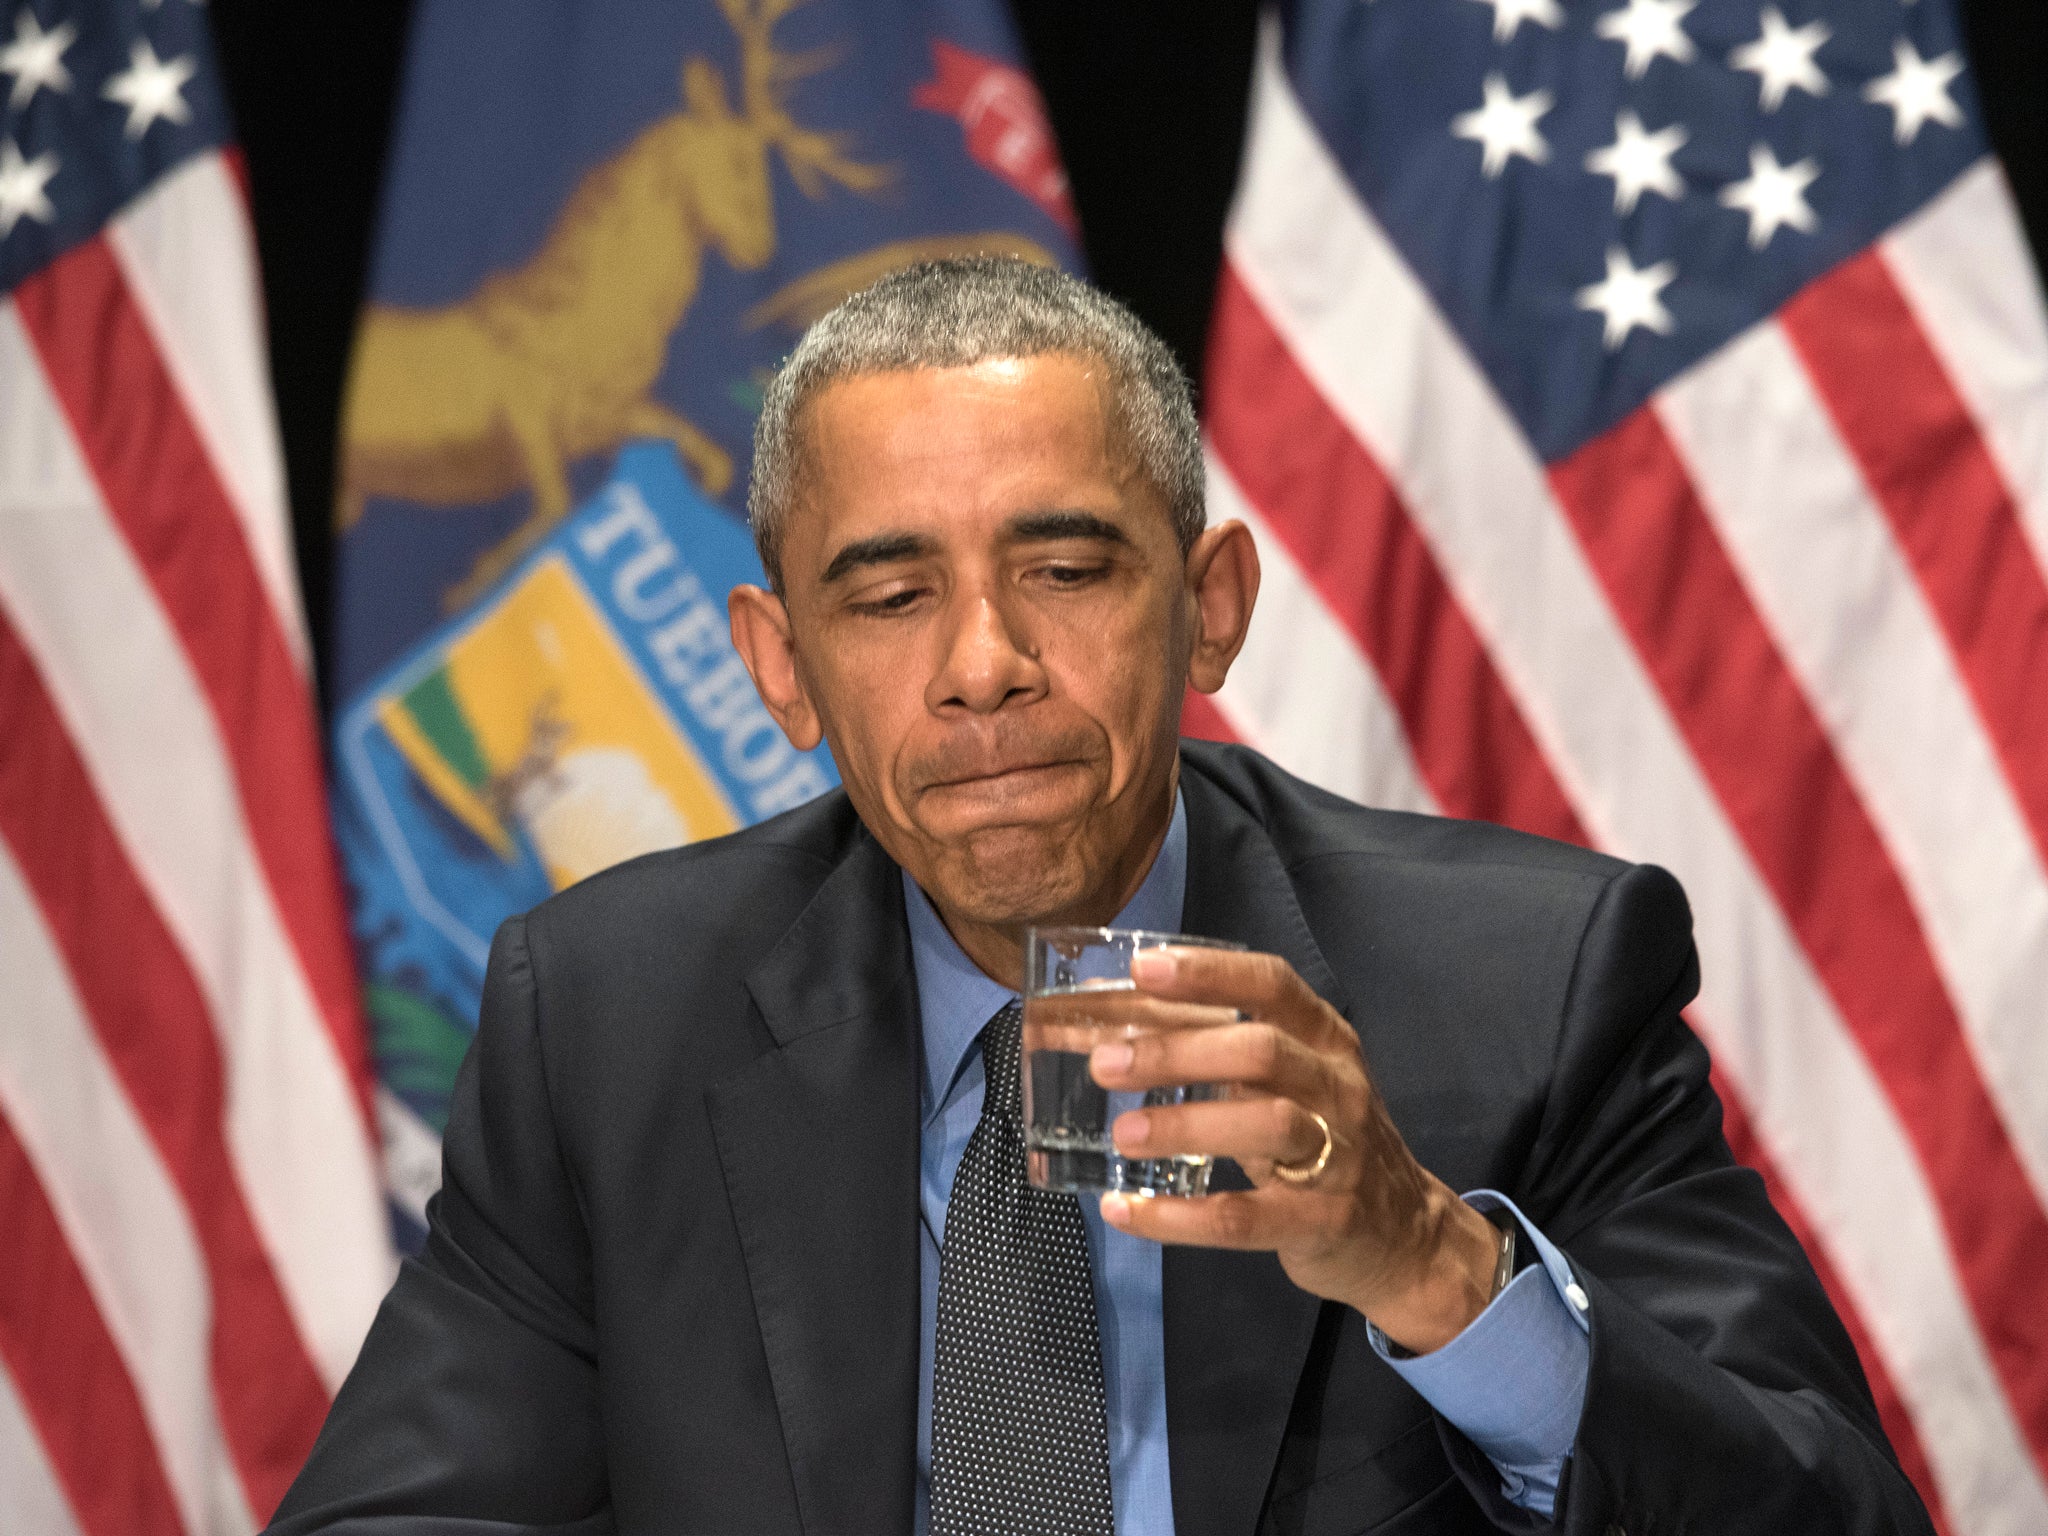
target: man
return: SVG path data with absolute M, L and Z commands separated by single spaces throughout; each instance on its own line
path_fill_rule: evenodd
M 982 259 L 911 268 L 850 299 L 808 333 L 770 390 L 757 435 L 752 517 L 771 587 L 734 593 L 731 631 L 766 704 L 798 747 L 829 742 L 846 789 L 751 831 L 621 866 L 507 924 L 494 947 L 480 1030 L 459 1085 L 427 1250 L 399 1279 L 278 1522 L 279 1531 L 1116 1532 L 1926 1531 L 1929 1523 L 1886 1446 L 1850 1346 L 1797 1246 L 1723 1142 L 1704 1052 L 1678 1016 L 1697 982 L 1684 898 L 1668 875 L 1493 828 L 1367 811 L 1305 787 L 1251 753 L 1177 741 L 1182 690 L 1219 688 L 1251 620 L 1258 562 L 1243 526 L 1203 527 L 1199 438 L 1185 386 L 1164 348 L 1121 309 L 1070 277 Z M 1128 1113 L 1114 1127 L 1127 1153 L 1216 1155 L 1240 1174 L 1203 1200 L 1080 1201 L 1023 1187 L 1014 1003 L 1025 924 L 1113 921 L 1239 940 L 1247 951 L 1169 950 L 1138 971 L 1157 1029 L 1091 1058 L 1103 1085 L 1232 1084 L 1221 1101 Z

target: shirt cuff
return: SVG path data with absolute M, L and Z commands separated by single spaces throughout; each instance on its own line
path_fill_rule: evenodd
M 1589 1300 L 1563 1256 L 1503 1194 L 1481 1189 L 1463 1197 L 1477 1210 L 1507 1209 L 1541 1260 L 1521 1272 L 1465 1330 L 1444 1347 L 1422 1356 L 1397 1357 L 1376 1325 L 1367 1330 L 1374 1350 L 1437 1411 L 1484 1452 L 1501 1473 L 1503 1495 L 1517 1505 L 1551 1517 L 1565 1460 L 1575 1440 L 1590 1371 Z

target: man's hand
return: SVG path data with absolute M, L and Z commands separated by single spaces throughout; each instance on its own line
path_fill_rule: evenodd
M 1232 1085 L 1224 1100 L 1128 1111 L 1112 1127 L 1118 1150 L 1132 1157 L 1209 1155 L 1236 1159 L 1256 1188 L 1193 1200 L 1102 1197 L 1103 1216 L 1118 1229 L 1163 1242 L 1273 1251 L 1298 1287 L 1357 1308 L 1403 1347 L 1422 1354 L 1448 1343 L 1485 1308 L 1500 1248 L 1497 1230 L 1415 1160 L 1375 1092 L 1352 1027 L 1276 955 L 1181 947 L 1148 951 L 1133 958 L 1132 977 L 1140 993 L 1156 999 L 1160 1029 L 1093 1050 L 1091 1073 L 1103 1087 L 1129 1091 L 1203 1082 Z M 1317 1115 L 1327 1122 L 1333 1145 L 1326 1167 L 1308 1183 L 1291 1183 L 1274 1174 L 1274 1166 L 1308 1167 L 1324 1147 Z M 1191 1027 L 1191 1004 L 1237 1010 L 1236 1020 Z

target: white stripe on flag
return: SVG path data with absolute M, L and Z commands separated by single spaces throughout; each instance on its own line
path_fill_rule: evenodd
M 61 710 L 139 876 L 199 980 L 220 1043 L 228 1090 L 227 1135 L 237 1174 L 302 1335 L 330 1391 L 346 1373 L 390 1278 L 386 1218 L 361 1117 L 252 849 L 216 724 L 159 603 L 102 505 L 9 303 L 0 308 L 0 376 L 11 388 L 0 422 L 0 596 Z
M 1209 512 L 1212 524 L 1237 518 L 1254 533 L 1263 577 L 1249 637 L 1215 703 L 1241 736 L 1291 772 L 1360 802 L 1392 809 L 1430 811 L 1436 808 L 1420 777 L 1398 717 L 1377 676 L 1280 539 L 1248 501 L 1214 454 L 1207 455 Z
M 7 1006 L 0 1010 L 0 1103 L 35 1169 L 112 1338 L 125 1361 L 188 1531 L 215 1533 L 248 1532 L 256 1527 L 232 1475 L 216 1410 L 208 1349 L 213 1299 L 197 1240 L 179 1195 L 104 1056 L 48 928 L 6 845 L 0 842 L 0 975 L 6 976 Z
M 195 158 L 159 180 L 107 227 L 106 236 L 134 295 L 156 332 L 161 356 L 228 493 L 287 645 L 304 670 L 309 659 L 270 384 L 251 229 L 243 198 L 219 152 Z
M 1703 1025 L 1791 1187 L 1819 1228 L 1879 1347 L 1893 1365 L 1959 1528 L 1988 1534 L 2048 1529 L 2048 1499 L 1967 1311 L 1928 1188 L 1893 1112 L 1704 781 L 1611 611 L 1531 449 L 1463 347 L 1322 146 L 1268 48 L 1258 68 L 1253 126 L 1227 253 L 1320 391 L 1392 477 L 1566 790 L 1605 847 L 1672 867 L 1694 899 L 1706 978 Z
M 2002 169 L 1988 157 L 1880 243 L 1881 252 L 1978 425 L 2017 500 L 2037 561 L 2048 571 L 2048 305 Z
M 1663 392 L 1656 406 L 1723 541 L 1878 825 L 1956 1000 L 1988 1089 L 2039 1192 L 2048 1193 L 2048 1075 L 2041 1072 L 2041 978 L 2048 977 L 2048 876 L 1948 647 L 1892 534 L 1782 329 L 1766 323 L 1730 344 Z M 1826 572 L 1825 599 L 1816 590 L 1816 571 Z
M 81 1536 L 66 1497 L 45 1454 L 39 1436 L 27 1417 L 4 1363 L 0 1361 L 0 1505 L 7 1514 L 7 1530 L 17 1536 Z

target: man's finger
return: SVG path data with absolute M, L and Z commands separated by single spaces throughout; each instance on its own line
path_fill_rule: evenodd
M 1216 1027 L 1238 1021 L 1239 1013 L 1233 1008 L 1188 1003 L 1154 997 L 1129 990 L 1063 993 L 1033 998 L 1026 1010 L 1023 1026 L 1023 1044 L 1026 1051 L 1044 1049 L 1087 1052 L 1097 1043 L 1142 1035 L 1152 1035 Z
M 1198 1083 L 1238 1083 L 1323 1107 L 1332 1100 L 1331 1068 L 1327 1060 L 1308 1045 L 1269 1022 L 1253 1022 L 1145 1035 L 1097 1044 L 1091 1055 L 1091 1075 L 1105 1088 L 1135 1090 Z
M 1199 1156 L 1226 1157 L 1243 1162 L 1298 1164 L 1310 1162 L 1322 1152 L 1323 1132 L 1314 1115 L 1289 1098 L 1261 1097 L 1139 1109 L 1120 1115 L 1111 1127 L 1117 1150 L 1127 1157 L 1146 1158 Z
M 1101 1212 L 1107 1225 L 1160 1243 L 1244 1250 L 1273 1250 L 1301 1235 L 1305 1218 L 1299 1201 L 1281 1191 L 1220 1192 L 1197 1199 L 1131 1197 L 1113 1192 L 1101 1196 Z
M 1319 1044 L 1333 1024 L 1349 1033 L 1347 1027 L 1284 959 L 1272 954 L 1189 947 L 1167 946 L 1141 952 L 1132 958 L 1131 978 L 1141 994 L 1234 1007 L 1249 1017 L 1270 1021 Z
M 1027 1009 L 1027 1027 L 1040 1020 L 1063 1024 L 1082 1024 L 1099 1029 L 1106 1035 L 1127 1032 L 1209 1028 L 1239 1021 L 1242 1012 L 1231 1006 L 1164 998 L 1128 989 L 1105 989 L 1046 994 L 1032 998 Z

